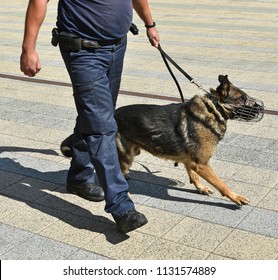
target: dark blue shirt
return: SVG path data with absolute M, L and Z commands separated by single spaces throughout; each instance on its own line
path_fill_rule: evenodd
M 59 31 L 65 31 L 73 33 L 83 38 L 95 40 L 111 40 L 124 37 L 129 30 L 132 20 L 132 0 L 59 0 L 58 8 L 57 25 Z

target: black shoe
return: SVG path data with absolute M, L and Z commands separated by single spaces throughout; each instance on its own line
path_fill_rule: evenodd
M 92 201 L 99 202 L 104 200 L 104 193 L 103 189 L 95 184 L 82 185 L 80 184 L 68 184 L 67 187 L 67 191 L 70 193 L 75 194 L 85 199 Z
M 72 144 L 73 138 L 73 134 L 72 134 L 69 136 L 61 142 L 60 149 L 61 153 L 66 157 L 72 157 L 72 150 L 73 142 Z
M 119 231 L 126 233 L 134 230 L 146 224 L 147 224 L 148 221 L 146 217 L 141 213 L 140 213 L 134 209 L 130 210 L 122 217 L 120 219 L 116 220 L 117 227 Z

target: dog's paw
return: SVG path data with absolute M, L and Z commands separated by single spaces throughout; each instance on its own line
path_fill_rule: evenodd
M 245 205 L 249 203 L 249 199 L 243 196 L 235 194 L 234 192 L 233 195 L 231 199 L 234 202 L 239 206 Z
M 198 187 L 198 192 L 199 190 L 200 194 L 207 195 L 209 195 L 213 193 L 213 191 L 210 187 L 206 186 L 200 186 L 202 187 Z

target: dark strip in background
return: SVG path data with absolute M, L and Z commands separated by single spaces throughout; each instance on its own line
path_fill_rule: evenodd
M 21 81 L 36 83 L 49 85 L 53 85 L 67 87 L 71 87 L 70 83 L 61 82 L 42 79 L 20 76 L 4 74 L 0 73 L 0 78 L 10 79 L 14 80 Z M 122 91 L 121 89 L 120 94 L 121 94 L 129 96 L 142 97 L 154 99 L 169 101 L 177 102 L 181 102 L 180 98 L 171 97 L 152 94 L 140 93 L 136 92 Z M 265 114 L 276 115 L 278 115 L 278 111 L 277 110 L 273 110 L 265 109 Z M 189 99 L 185 99 L 186 102 Z

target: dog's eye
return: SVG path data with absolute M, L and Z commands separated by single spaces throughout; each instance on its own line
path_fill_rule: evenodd
M 245 96 L 241 96 L 236 100 L 239 102 L 244 103 L 246 101 L 247 97 Z

